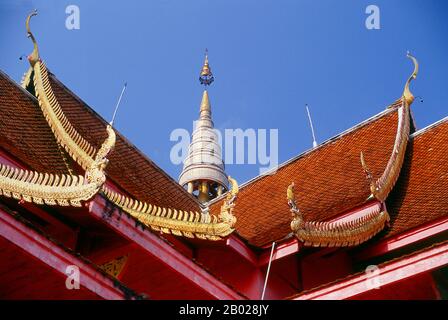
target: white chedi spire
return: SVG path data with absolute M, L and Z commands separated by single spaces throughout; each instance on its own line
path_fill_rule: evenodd
M 211 107 L 207 90 L 204 90 L 200 108 L 200 115 L 193 132 L 188 154 L 185 160 L 183 170 L 179 178 L 179 183 L 183 186 L 187 186 L 188 192 L 197 195 L 200 202 L 206 202 L 219 195 L 223 192 L 227 190 L 228 180 L 224 170 L 224 164 L 222 158 L 220 142 L 217 132 L 214 130 L 214 126 L 211 115 Z M 201 71 L 201 75 L 200 80 L 205 77 L 214 79 L 208 64 L 208 58 L 206 54 L 204 66 Z M 210 85 L 213 80 L 206 83 L 206 85 Z

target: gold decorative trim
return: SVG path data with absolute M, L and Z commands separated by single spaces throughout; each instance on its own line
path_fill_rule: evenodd
M 110 275 L 116 278 L 120 275 L 124 268 L 126 264 L 128 257 L 129 256 L 125 255 L 112 260 L 99 266 L 100 270 L 101 269 Z
M 379 179 L 375 180 L 365 161 L 363 152 L 361 152 L 360 157 L 362 167 L 370 184 L 371 197 L 373 197 L 382 202 L 384 202 L 398 179 L 404 160 L 407 145 L 409 140 L 410 128 L 410 106 L 415 98 L 409 90 L 409 85 L 412 80 L 416 78 L 418 71 L 418 63 L 416 59 L 408 53 L 408 57 L 414 62 L 414 71 L 405 84 L 403 95 L 399 102 L 398 113 L 398 122 L 396 136 L 392 152 L 385 169 L 383 173 Z
M 85 178 L 81 176 L 61 174 L 61 175 L 37 172 L 14 168 L 5 164 L 0 164 L 0 195 L 38 204 L 56 205 L 65 206 L 81 206 L 81 201 L 87 201 L 97 194 L 106 179 L 104 171 L 108 161 L 106 157 L 115 145 L 115 133 L 109 125 L 108 130 L 108 137 L 103 144 L 98 155 L 90 168 L 86 171 Z
M 225 201 L 218 216 L 206 213 L 192 212 L 154 206 L 125 196 L 111 190 L 103 185 L 104 181 L 101 182 L 103 194 L 116 205 L 152 229 L 163 232 L 181 236 L 212 240 L 219 240 L 233 232 L 233 227 L 237 220 L 232 213 L 238 190 L 238 184 L 232 179 L 232 190 L 228 193 L 228 197 Z M 66 117 L 55 96 L 49 81 L 48 71 L 44 63 L 40 60 L 36 41 L 29 28 L 29 19 L 37 13 L 33 12 L 27 19 L 27 31 L 34 44 L 34 49 L 29 59 L 33 72 L 28 76 L 33 79 L 35 93 L 42 111 L 57 141 L 80 166 L 87 170 L 86 177 L 90 174 L 88 169 L 101 163 L 101 169 L 105 167 L 107 160 L 97 163 L 97 159 L 102 158 L 107 151 L 101 149 L 97 152 L 93 146 L 79 134 Z M 33 186 L 26 186 L 19 190 L 24 194 Z M 36 192 L 43 186 L 36 186 Z M 109 125 L 108 131 L 114 132 Z M 101 180 L 105 179 L 104 172 Z M 51 204 L 51 191 L 49 197 Z M 113 139 L 115 144 L 115 133 Z M 95 160 L 92 159 L 96 153 Z M 99 190 L 95 189 L 95 193 Z
M 30 66 L 26 73 L 23 76 L 21 82 L 21 87 L 24 89 L 26 89 L 28 86 L 30 84 L 33 71 L 33 67 Z
M 30 29 L 30 21 L 32 17 L 37 15 L 37 10 L 34 10 L 33 12 L 29 14 L 26 20 L 27 37 L 31 38 L 31 39 L 33 43 L 33 47 L 34 47 L 32 52 L 28 57 L 28 59 L 32 67 L 34 67 L 35 63 L 39 61 L 40 60 L 37 42 L 36 41 Z
M 238 186 L 235 180 L 229 177 L 232 187 L 226 198 L 218 216 L 207 213 L 191 212 L 169 208 L 165 208 L 153 205 L 127 197 L 111 190 L 104 185 L 102 189 L 105 196 L 113 203 L 145 225 L 149 227 L 153 230 L 184 237 L 211 240 L 220 240 L 234 231 L 234 226 L 236 222 L 236 217 L 232 214 L 238 192 Z
M 39 61 L 34 64 L 34 85 L 37 99 L 44 115 L 58 142 L 77 163 L 86 170 L 91 166 L 96 150 L 88 141 L 81 136 L 66 117 L 54 94 L 49 81 L 47 68 L 43 62 Z
M 70 205 L 75 206 L 81 206 L 81 200 L 86 201 L 99 191 L 100 186 L 93 184 L 84 184 L 84 179 L 82 176 L 60 175 L 56 175 L 45 173 L 34 172 L 11 167 L 0 163 L 0 191 L 2 195 L 29 202 L 33 202 L 37 204 L 42 204 L 66 206 Z
M 403 97 L 406 101 L 409 106 L 413 103 L 414 99 L 414 97 L 412 93 L 409 88 L 410 84 L 412 80 L 416 79 L 418 73 L 419 67 L 418 61 L 408 52 L 407 53 L 407 57 L 412 60 L 413 64 L 414 64 L 414 68 L 413 72 L 406 82 L 405 87 L 403 93 Z
M 305 246 L 322 247 L 345 247 L 358 245 L 370 239 L 384 228 L 390 218 L 387 211 L 378 209 L 360 218 L 346 222 L 327 222 L 305 221 L 302 214 L 296 205 L 294 190 L 294 183 L 290 184 L 287 189 L 287 199 L 292 215 L 291 228 L 296 236 Z
M 97 150 L 85 139 L 81 136 L 66 117 L 55 96 L 50 83 L 47 69 L 45 65 L 40 59 L 38 51 L 37 43 L 29 27 L 29 22 L 32 16 L 34 16 L 38 13 L 35 11 L 27 17 L 26 24 L 28 35 L 32 40 L 34 47 L 33 52 L 29 55 L 28 59 L 34 72 L 32 75 L 35 93 L 42 111 L 59 144 L 64 147 L 67 152 L 85 171 L 92 165 L 94 156 Z

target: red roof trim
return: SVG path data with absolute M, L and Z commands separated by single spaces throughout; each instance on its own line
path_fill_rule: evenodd
M 66 268 L 71 265 L 75 265 L 79 267 L 81 273 L 80 280 L 80 285 L 86 288 L 92 292 L 105 299 L 121 300 L 126 298 L 123 292 L 117 288 L 112 280 L 99 272 L 89 265 L 70 254 L 43 236 L 18 221 L 5 211 L 0 208 L 0 223 L 2 226 L 0 229 L 0 235 L 24 250 L 56 271 L 66 276 Z
M 379 270 L 377 276 L 373 277 L 369 274 L 363 272 L 329 285 L 309 291 L 294 297 L 291 299 L 298 300 L 336 300 L 352 298 L 360 294 L 376 289 L 368 285 L 368 281 L 374 281 L 381 286 L 387 285 L 416 275 L 433 270 L 448 264 L 448 241 L 440 244 L 433 246 L 412 254 L 383 264 L 378 266 Z
M 443 217 L 443 218 L 407 231 L 382 240 L 373 244 L 356 255 L 355 259 L 360 260 L 365 260 L 373 257 L 382 255 L 387 253 L 428 238 L 448 230 L 448 217 Z

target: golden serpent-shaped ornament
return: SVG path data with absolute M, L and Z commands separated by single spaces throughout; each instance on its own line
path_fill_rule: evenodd
M 389 220 L 388 212 L 379 208 L 360 218 L 351 221 L 341 222 L 327 222 L 305 221 L 303 215 L 297 207 L 294 192 L 294 183 L 290 184 L 287 189 L 287 200 L 292 214 L 291 229 L 299 240 L 306 246 L 323 247 L 345 247 L 358 245 L 370 239 L 383 229 Z
M 365 161 L 363 152 L 361 152 L 360 157 L 362 167 L 370 184 L 371 197 L 373 197 L 382 202 L 386 200 L 387 197 L 397 181 L 403 164 L 410 133 L 410 106 L 414 100 L 414 97 L 409 89 L 409 85 L 412 80 L 416 78 L 418 71 L 418 63 L 416 59 L 408 53 L 408 57 L 414 62 L 414 70 L 412 74 L 406 82 L 402 97 L 399 102 L 398 113 L 398 122 L 396 136 L 393 149 L 383 174 L 378 179 L 374 179 Z
M 38 204 L 56 205 L 65 206 L 81 206 L 81 201 L 87 201 L 97 194 L 104 183 L 106 179 L 104 171 L 108 161 L 106 157 L 114 147 L 115 143 L 115 132 L 110 126 L 107 128 L 108 136 L 102 145 L 94 161 L 86 172 L 85 177 L 74 175 L 45 173 L 20 169 L 4 164 L 0 164 L 0 195 Z
M 238 191 L 238 186 L 235 180 L 229 177 L 232 187 L 222 205 L 220 213 L 218 216 L 207 213 L 201 213 L 197 211 L 187 211 L 161 207 L 137 200 L 118 193 L 104 186 L 102 190 L 105 196 L 113 203 L 145 225 L 156 231 L 191 238 L 196 238 L 210 240 L 220 240 L 234 231 L 234 226 L 236 222 L 236 218 L 232 213 L 237 195 Z

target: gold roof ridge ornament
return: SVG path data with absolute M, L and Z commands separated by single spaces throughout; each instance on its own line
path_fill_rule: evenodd
M 229 177 L 233 188 L 229 191 L 218 216 L 196 211 L 187 211 L 157 206 L 128 197 L 111 190 L 104 185 L 102 190 L 105 196 L 117 206 L 135 218 L 144 225 L 156 231 L 191 238 L 197 238 L 207 240 L 220 240 L 232 233 L 236 222 L 236 218 L 233 214 L 233 211 L 238 192 L 238 185 L 236 181 Z
M 32 17 L 37 15 L 37 10 L 35 9 L 34 11 L 29 14 L 26 20 L 26 23 L 27 37 L 32 39 L 33 44 L 34 48 L 31 54 L 27 57 L 32 67 L 35 63 L 40 60 L 37 42 L 35 38 L 30 29 L 30 21 Z
M 106 180 L 105 171 L 108 161 L 107 156 L 115 146 L 116 136 L 112 126 L 106 128 L 108 135 L 94 159 L 90 158 L 83 166 L 86 170 L 85 177 L 68 174 L 57 174 L 43 173 L 16 168 L 0 163 L 0 191 L 2 195 L 23 201 L 41 204 L 67 206 L 80 206 L 82 201 L 90 200 L 100 189 Z M 29 76 L 28 82 L 33 78 L 34 87 L 39 104 L 58 142 L 64 145 L 61 137 L 64 133 L 70 136 L 65 130 L 69 123 L 65 116 L 62 120 L 66 123 L 56 121 L 63 113 L 50 87 L 47 71 L 39 56 L 37 44 L 29 25 L 31 17 L 37 15 L 37 11 L 33 11 L 27 18 L 26 23 L 27 32 L 34 45 L 33 51 L 28 57 L 31 66 L 28 72 Z M 67 127 L 72 135 L 77 132 L 71 127 Z M 86 141 L 78 134 L 78 141 Z
M 407 57 L 412 60 L 413 64 L 414 64 L 414 68 L 413 72 L 406 82 L 405 87 L 403 93 L 403 97 L 406 101 L 409 107 L 413 102 L 414 100 L 414 97 L 412 93 L 409 88 L 410 84 L 412 80 L 416 79 L 418 73 L 419 67 L 418 61 L 417 61 L 415 57 L 411 55 L 409 51 L 407 53 Z
M 397 180 L 403 164 L 407 145 L 409 140 L 410 128 L 410 106 L 414 100 L 414 97 L 409 88 L 410 82 L 417 77 L 418 69 L 418 63 L 415 57 L 414 57 L 407 52 L 407 57 L 413 61 L 414 67 L 413 72 L 406 82 L 402 97 L 398 101 L 398 122 L 395 140 L 392 152 L 385 169 L 381 177 L 375 180 L 368 166 L 367 166 L 363 152 L 360 153 L 360 159 L 362 167 L 369 182 L 371 195 L 368 199 L 375 198 L 381 202 L 385 201 L 390 192 L 394 186 Z
M 27 17 L 27 29 L 29 37 L 32 39 L 34 46 L 33 52 L 29 55 L 29 60 L 32 70 L 28 71 L 29 77 L 28 82 L 32 81 L 34 88 L 35 94 L 44 115 L 57 141 L 74 160 L 85 170 L 91 167 L 97 150 L 85 139 L 81 136 L 66 117 L 61 108 L 51 87 L 47 68 L 40 58 L 38 54 L 36 41 L 33 35 L 29 29 L 29 19 L 37 14 L 36 10 Z M 22 86 L 27 85 L 23 81 Z
M 294 191 L 294 181 L 287 187 L 287 201 L 292 215 L 291 228 L 296 237 L 306 246 L 321 247 L 345 247 L 358 245 L 370 239 L 383 229 L 390 219 L 386 210 L 378 209 L 360 218 L 346 222 L 328 222 L 306 221 L 297 206 Z
M 101 146 L 100 151 L 90 167 L 86 172 L 84 177 L 76 175 L 43 173 L 15 168 L 4 164 L 0 164 L 0 194 L 4 196 L 27 202 L 32 202 L 37 204 L 41 204 L 65 206 L 73 206 L 77 207 L 81 206 L 81 201 L 87 201 L 97 194 L 106 180 L 105 171 L 108 162 L 107 157 L 115 145 L 115 132 L 109 125 L 108 129 L 108 136 Z
M 51 87 L 48 71 L 44 63 L 39 58 L 30 60 L 31 67 L 27 74 L 29 78 L 26 82 L 32 83 L 41 109 L 58 143 L 63 146 L 72 159 L 86 170 L 93 168 L 85 174 L 87 178 L 102 182 L 100 188 L 107 199 L 153 229 L 184 236 L 195 237 L 203 239 L 218 240 L 232 232 L 236 219 L 232 214 L 233 202 L 226 202 L 221 209 L 219 216 L 204 215 L 194 212 L 189 212 L 157 207 L 125 196 L 111 190 L 104 185 L 105 176 L 100 174 L 100 169 L 103 170 L 107 164 L 107 160 L 102 158 L 111 150 L 107 147 L 115 143 L 115 133 L 112 126 L 119 103 L 115 109 L 113 118 L 107 128 L 109 135 L 107 141 L 98 151 L 85 139 L 81 136 L 66 117 Z M 204 75 L 207 85 L 211 84 L 213 78 L 209 66 L 208 71 Z M 204 66 L 208 66 L 208 61 L 207 57 Z M 119 101 L 127 85 L 125 84 Z M 33 12 L 29 17 L 37 15 Z M 23 194 L 29 199 L 27 192 Z M 52 203 L 51 197 L 47 202 Z M 72 201 L 75 205 L 80 202 Z M 99 191 L 95 189 L 94 195 Z M 36 43 L 33 35 L 32 40 Z M 7 194 L 9 189 L 5 189 Z

